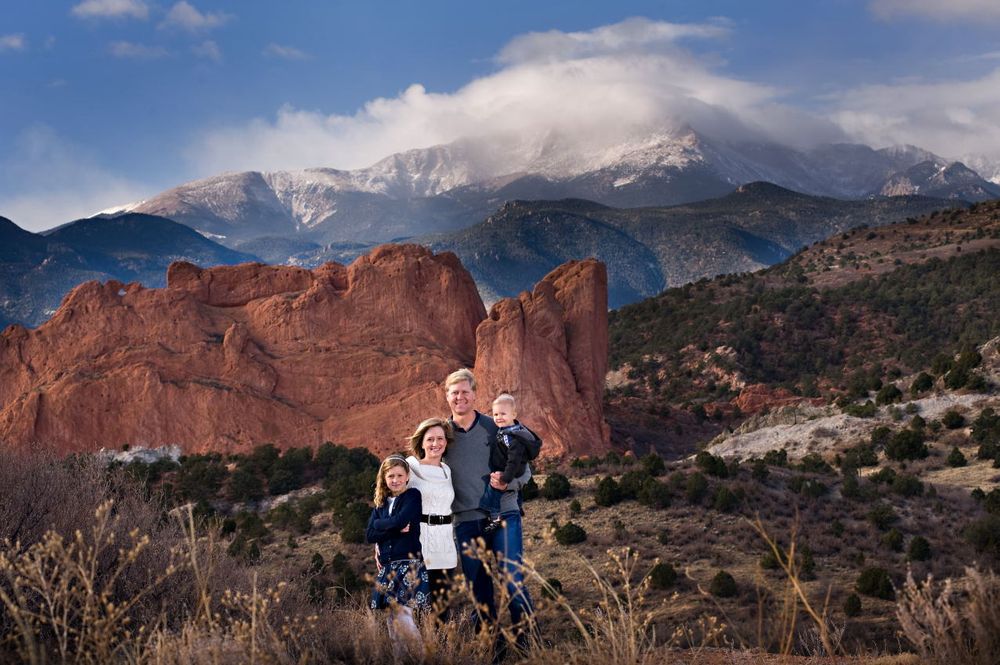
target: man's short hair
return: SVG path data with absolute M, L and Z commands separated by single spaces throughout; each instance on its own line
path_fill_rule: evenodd
M 467 381 L 472 391 L 476 391 L 477 386 L 473 372 L 467 368 L 463 368 L 449 374 L 445 382 L 446 389 L 455 384 L 463 381 Z
M 507 393 L 501 393 L 493 402 L 494 405 L 498 403 L 509 403 L 512 409 L 516 409 L 516 403 L 515 399 L 511 394 Z

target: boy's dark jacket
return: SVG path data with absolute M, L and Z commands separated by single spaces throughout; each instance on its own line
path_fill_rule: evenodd
M 526 463 L 536 458 L 540 451 L 542 443 L 540 438 L 528 428 L 515 419 L 514 425 L 498 429 L 495 438 L 491 441 L 489 463 L 491 471 L 503 471 L 502 482 L 509 483 L 514 478 L 522 475 L 525 471 Z M 503 442 L 503 437 L 508 437 L 510 442 L 509 446 Z
M 394 508 L 390 515 L 388 502 L 373 509 L 366 528 L 366 542 L 379 544 L 379 562 L 384 565 L 396 560 L 420 558 L 421 549 L 420 540 L 421 495 L 418 489 L 409 488 L 396 498 Z M 409 523 L 410 531 L 402 534 L 401 530 Z

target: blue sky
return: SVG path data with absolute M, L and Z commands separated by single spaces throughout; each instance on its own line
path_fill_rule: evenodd
M 878 146 L 909 142 L 951 158 L 979 157 L 1000 165 L 1000 3 L 990 0 L 895 0 L 791 2 L 548 1 L 460 2 L 429 0 L 352 2 L 173 0 L 84 0 L 34 3 L 0 0 L 0 214 L 36 231 L 223 170 L 365 166 L 394 151 L 445 142 L 487 126 L 513 132 L 541 130 L 565 121 L 586 137 L 615 122 L 649 123 L 666 117 L 696 123 L 711 115 L 736 136 L 748 128 L 781 141 L 857 140 Z M 609 90 L 618 91 L 610 107 L 571 100 L 598 100 Z

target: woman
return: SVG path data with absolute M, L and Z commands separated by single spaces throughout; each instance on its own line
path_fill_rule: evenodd
M 458 556 L 454 538 L 451 508 L 454 497 L 451 470 L 442 458 L 454 438 L 452 427 L 448 421 L 440 418 L 431 418 L 420 423 L 409 439 L 413 454 L 406 459 L 411 469 L 409 487 L 418 489 L 422 497 L 422 507 L 420 539 L 425 566 L 428 572 L 432 597 L 438 608 L 438 618 L 443 621 L 447 616 L 446 608 L 451 580 L 451 571 L 458 565 Z

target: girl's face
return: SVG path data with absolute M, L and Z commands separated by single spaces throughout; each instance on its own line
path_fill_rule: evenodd
M 385 471 L 384 478 L 389 491 L 392 496 L 397 496 L 405 491 L 409 475 L 408 471 L 401 466 L 392 466 Z
M 434 462 L 439 461 L 445 452 L 447 445 L 447 441 L 443 427 L 439 426 L 435 426 L 428 429 L 425 433 L 422 440 L 422 445 L 424 452 L 424 457 L 422 461 L 429 461 Z

